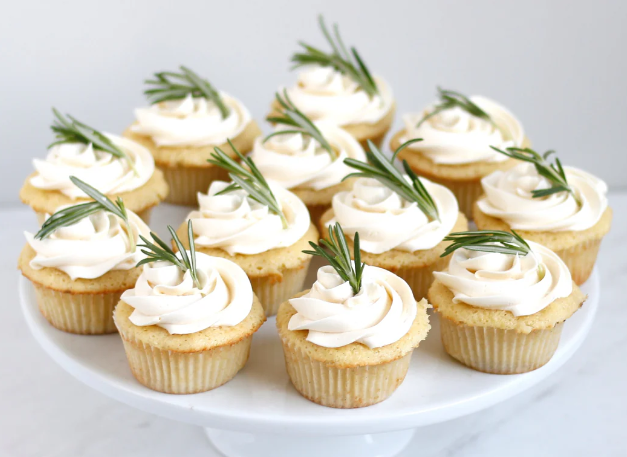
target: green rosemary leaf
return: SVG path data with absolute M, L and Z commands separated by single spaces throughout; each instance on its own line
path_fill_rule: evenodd
M 309 243 L 313 250 L 304 250 L 303 252 L 310 255 L 322 257 L 328 261 L 331 266 L 335 269 L 339 276 L 350 284 L 354 294 L 358 294 L 361 289 L 361 285 L 363 270 L 365 265 L 361 261 L 359 246 L 359 236 L 356 232 L 355 237 L 353 253 L 355 261 L 351 262 L 351 254 L 347 244 L 345 236 L 340 224 L 336 224 L 328 227 L 328 240 L 324 239 L 320 239 L 318 244 L 309 241 Z
M 444 89 L 437 87 L 438 94 L 440 98 L 440 102 L 434 106 L 433 110 L 422 118 L 418 123 L 416 127 L 420 127 L 427 120 L 443 111 L 445 111 L 457 107 L 467 112 L 471 115 L 489 122 L 496 128 L 499 129 L 499 128 L 487 112 L 486 112 L 464 95 L 458 92 Z
M 231 113 L 228 107 L 224 102 L 218 91 L 205 79 L 202 78 L 190 69 L 184 66 L 180 66 L 181 73 L 169 72 L 160 72 L 154 74 L 155 79 L 146 80 L 145 83 L 153 87 L 144 91 L 144 93 L 152 104 L 159 103 L 165 101 L 182 99 L 190 95 L 196 98 L 202 97 L 209 101 L 213 102 L 218 108 L 223 119 Z
M 344 177 L 344 180 L 355 177 L 371 178 L 376 180 L 409 202 L 415 202 L 422 212 L 431 220 L 440 220 L 437 207 L 433 199 L 418 177 L 410 168 L 406 161 L 402 161 L 404 169 L 409 178 L 409 182 L 405 177 L 394 165 L 394 159 L 401 150 L 411 144 L 422 139 L 413 139 L 399 146 L 390 160 L 385 156 L 374 143 L 368 141 L 369 148 L 366 152 L 369 164 L 351 158 L 345 159 L 344 163 L 350 167 L 359 171 L 358 173 L 352 173 Z
M 93 128 L 79 121 L 71 116 L 65 117 L 56 109 L 52 108 L 55 119 L 50 129 L 56 134 L 57 140 L 49 145 L 49 148 L 56 145 L 67 143 L 81 143 L 87 145 L 91 143 L 93 148 L 97 150 L 106 152 L 116 157 L 124 159 L 130 162 L 130 158 L 106 136 Z
M 299 133 L 306 136 L 319 143 L 329 154 L 332 160 L 335 160 L 338 156 L 321 132 L 310 119 L 293 104 L 288 95 L 286 90 L 284 90 L 283 98 L 276 92 L 276 100 L 282 108 L 281 115 L 272 116 L 267 118 L 268 121 L 280 125 L 285 125 L 296 128 L 293 129 L 276 131 L 265 137 L 264 142 L 275 136 L 279 135 Z
M 215 195 L 220 195 L 240 189 L 245 190 L 252 199 L 268 207 L 270 211 L 279 216 L 285 229 L 288 225 L 287 220 L 279 202 L 274 195 L 269 185 L 250 157 L 246 157 L 238 151 L 232 142 L 228 140 L 230 146 L 239 159 L 248 168 L 246 168 L 229 156 L 218 147 L 214 148 L 214 152 L 208 162 L 212 164 L 220 167 L 227 171 L 233 183 Z
M 303 42 L 299 42 L 304 51 L 293 54 L 291 60 L 294 64 L 293 68 L 314 64 L 331 67 L 352 79 L 365 92 L 371 97 L 375 96 L 380 92 L 370 72 L 355 48 L 351 48 L 352 56 L 349 53 L 341 38 L 337 24 L 334 25 L 334 37 L 330 34 L 327 28 L 323 17 L 319 15 L 319 25 L 326 40 L 330 45 L 332 52 L 330 53 L 324 52 Z
M 531 252 L 531 248 L 528 244 L 519 234 L 514 231 L 510 232 L 500 231 L 489 231 L 474 231 L 458 232 L 452 233 L 445 237 L 443 241 L 452 241 L 440 257 L 447 256 L 456 250 L 462 248 L 469 250 L 487 252 L 499 253 L 511 255 L 515 255 L 519 254 L 525 256 Z
M 44 239 L 60 228 L 70 226 L 90 215 L 102 210 L 109 212 L 120 218 L 125 224 L 133 253 L 135 250 L 135 234 L 132 226 L 129 220 L 127 211 L 122 200 L 118 197 L 116 203 L 112 202 L 109 198 L 90 185 L 79 179 L 74 176 L 70 176 L 71 182 L 94 200 L 93 202 L 81 203 L 58 211 L 51 215 L 42 225 L 40 229 L 35 236 L 36 239 Z
M 154 243 L 140 235 L 141 240 L 144 244 L 138 245 L 143 249 L 142 251 L 147 257 L 136 264 L 137 267 L 149 263 L 163 261 L 170 263 L 178 268 L 184 273 L 189 271 L 191 277 L 196 288 L 200 290 L 201 286 L 196 265 L 196 255 L 193 230 L 191 220 L 188 220 L 188 241 L 190 246 L 189 255 L 173 228 L 168 225 L 167 227 L 173 242 L 176 246 L 180 255 L 180 259 L 169 245 L 159 238 L 155 233 L 151 232 L 150 235 Z
M 555 157 L 555 164 L 550 164 L 547 160 L 550 156 L 556 152 L 552 150 L 548 151 L 541 155 L 532 149 L 528 148 L 520 148 L 512 147 L 502 150 L 493 146 L 489 146 L 494 150 L 511 158 L 527 162 L 533 164 L 538 174 L 546 179 L 551 183 L 551 187 L 547 189 L 540 189 L 531 191 L 533 198 L 539 198 L 561 192 L 567 192 L 571 194 L 576 201 L 578 205 L 582 205 L 580 199 L 576 194 L 574 190 L 569 184 L 563 167 L 559 158 Z

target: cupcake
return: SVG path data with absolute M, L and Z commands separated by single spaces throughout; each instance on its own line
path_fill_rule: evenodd
M 313 122 L 292 103 L 286 92 L 283 99 L 277 93 L 277 100 L 282 108 L 282 112 L 269 120 L 277 124 L 275 131 L 264 138 L 258 137 L 250 155 L 264 177 L 270 182 L 290 190 L 307 205 L 312 221 L 317 222 L 322 214 L 330 208 L 333 195 L 340 191 L 349 190 L 352 185 L 352 180 L 342 180 L 352 170 L 342 162 L 347 158 L 364 161 L 366 157 L 362 147 L 347 131 L 330 123 L 322 121 Z
M 435 272 L 436 279 L 428 293 L 429 301 L 440 316 L 441 336 L 445 351 L 466 366 L 482 372 L 498 374 L 512 374 L 528 372 L 543 366 L 550 360 L 558 346 L 564 322 L 580 308 L 586 298 L 572 280 L 569 270 L 561 259 L 550 249 L 522 238 L 516 233 L 496 231 L 477 231 L 452 234 L 448 239 L 454 242 L 443 255 L 453 253 L 446 271 Z
M 153 158 L 147 149 L 135 142 L 109 134 L 101 133 L 70 116 L 66 117 L 54 109 L 55 121 L 51 128 L 56 135 L 56 141 L 51 144 L 46 159 L 33 159 L 35 172 L 29 176 L 20 191 L 20 199 L 37 213 L 39 224 L 43 223 L 46 214 L 53 214 L 57 208 L 89 201 L 88 195 L 72 183 L 69 176 L 75 176 L 93 186 L 99 191 L 114 200 L 121 197 L 127 209 L 135 213 L 148 224 L 152 208 L 160 203 L 168 193 L 168 186 L 159 170 L 155 169 Z
M 253 335 L 265 321 L 264 313 L 243 270 L 231 261 L 195 252 L 190 224 L 189 229 L 190 250 L 175 253 L 155 235 L 151 233 L 154 243 L 144 238 L 142 247 L 148 257 L 142 262 L 144 266 L 134 288 L 126 291 L 115 309 L 114 320 L 121 336 L 132 373 L 140 383 L 153 390 L 175 394 L 190 394 L 211 390 L 228 382 L 242 369 L 248 359 Z M 177 245 L 182 246 L 172 228 L 168 227 Z
M 423 138 L 422 142 L 414 144 L 402 151 L 399 157 L 406 160 L 410 166 L 416 173 L 451 189 L 457 198 L 461 210 L 468 218 L 472 218 L 472 205 L 481 193 L 480 180 L 494 171 L 510 169 L 516 162 L 493 151 L 489 146 L 493 145 L 502 148 L 523 146 L 528 143 L 521 124 L 508 110 L 490 99 L 480 96 L 472 96 L 468 98 L 456 92 L 439 89 L 440 101 L 433 104 L 418 114 L 407 114 L 403 119 L 406 127 L 393 135 L 391 146 L 393 151 L 401 144 L 410 139 Z
M 305 204 L 294 194 L 278 186 L 268 184 L 250 158 L 244 156 L 232 145 L 245 167 L 231 158 L 218 147 L 210 160 L 216 165 L 228 170 L 232 182 L 214 181 L 209 188 L 207 194 L 198 193 L 199 209 L 191 212 L 186 219 L 192 223 L 195 235 L 195 243 L 198 251 L 216 257 L 224 257 L 236 263 L 246 272 L 255 292 L 268 316 L 274 315 L 281 303 L 298 292 L 302 291 L 311 257 L 301 252 L 310 242 L 318 239 L 318 231 L 311 221 Z M 178 230 L 180 238 L 187 229 L 186 221 Z
M 387 158 L 372 142 L 368 154 L 369 164 L 349 160 L 345 163 L 358 171 L 350 176 L 358 177 L 351 190 L 337 193 L 333 198 L 332 207 L 321 217 L 320 233 L 327 233 L 325 227 L 340 223 L 347 236 L 347 243 L 351 246 L 357 233 L 361 236 L 361 258 L 366 264 L 391 271 L 408 283 L 417 300 L 425 297 L 433 279 L 433 271 L 443 269 L 447 260 L 440 257 L 449 243 L 443 240 L 450 232 L 468 230 L 466 217 L 459 211 L 457 202 L 452 192 L 445 187 L 416 176 L 404 162 L 407 175 L 394 168 L 394 159 Z M 397 151 L 409 146 L 411 141 L 401 146 Z
M 280 306 L 276 322 L 284 353 L 287 372 L 293 385 L 300 394 L 309 400 L 324 406 L 338 408 L 358 408 L 378 403 L 389 397 L 403 381 L 409 368 L 412 352 L 426 336 L 430 328 L 426 300 L 417 303 L 408 284 L 398 276 L 386 270 L 361 263 L 358 247 L 354 250 L 355 263 L 352 259 L 341 228 L 339 224 L 329 230 L 329 241 L 321 241 L 321 245 L 311 244 L 314 250 L 308 253 L 326 258 L 331 265 L 320 268 L 317 273 L 317 280 L 311 289 L 297 295 Z
M 511 148 L 500 152 L 520 161 L 514 168 L 506 171 L 497 171 L 481 180 L 485 194 L 475 203 L 473 215 L 478 228 L 484 230 L 516 230 L 524 238 L 546 246 L 560 256 L 568 267 L 575 282 L 579 285 L 585 282 L 592 272 L 602 239 L 609 232 L 612 218 L 612 210 L 608 207 L 607 186 L 603 181 L 581 170 L 571 167 L 562 167 L 558 158 L 553 165 L 548 162 L 550 151 L 542 156 L 531 149 Z
M 139 235 L 148 235 L 149 229 L 137 215 L 126 208 L 120 199 L 115 203 L 78 179 L 71 177 L 78 187 L 95 200 L 77 205 L 61 208 L 46 220 L 37 234 L 25 233 L 27 243 L 19 256 L 19 268 L 24 276 L 32 282 L 40 311 L 50 324 L 62 331 L 79 334 L 97 334 L 112 333 L 116 331 L 112 316 L 114 308 L 123 292 L 133 287 L 140 274 L 140 269 L 134 267 L 143 257 L 136 247 Z
M 180 67 L 181 73 L 163 72 L 154 74 L 154 79 L 146 81 L 150 88 L 144 91 L 151 103 L 150 107 L 140 108 L 135 111 L 136 122 L 127 129 L 123 135 L 143 145 L 151 152 L 158 167 L 162 170 L 171 189 L 166 202 L 191 206 L 195 205 L 197 192 L 205 191 L 214 180 L 227 179 L 225 172 L 206 161 L 215 146 L 219 146 L 235 158 L 227 143 L 227 138 L 231 139 L 238 149 L 245 153 L 251 151 L 255 138 L 262 133 L 247 108 L 238 100 L 223 92 L 219 92 L 208 82 L 186 67 Z
M 321 16 L 319 22 L 323 33 L 331 48 L 331 52 L 324 52 L 304 43 L 300 43 L 303 49 L 292 56 L 293 68 L 300 68 L 296 84 L 286 89 L 289 96 L 296 106 L 311 119 L 317 121 L 327 121 L 343 128 L 365 147 L 368 139 L 380 146 L 394 119 L 395 105 L 390 86 L 379 76 L 373 77 L 354 47 L 350 54 L 346 51 L 336 25 L 334 29 L 334 39 L 329 32 Z M 282 110 L 281 104 L 275 101 L 272 106 L 271 117 Z

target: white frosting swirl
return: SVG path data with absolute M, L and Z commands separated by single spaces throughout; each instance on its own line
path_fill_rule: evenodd
M 376 180 L 369 178 L 359 178 L 351 191 L 337 193 L 333 198 L 332 204 L 335 215 L 327 224 L 340 223 L 345 233 L 352 237 L 358 231 L 362 250 L 376 255 L 393 249 L 411 252 L 431 249 L 441 242 L 443 238 L 451 232 L 458 218 L 459 212 L 458 204 L 453 193 L 445 187 L 431 182 L 423 178 L 419 178 L 433 198 L 439 213 L 440 221 L 430 221 L 415 202 L 409 202 Z
M 538 174 L 534 164 L 524 162 L 507 171 L 497 171 L 481 180 L 486 196 L 478 201 L 478 207 L 483 213 L 503 220 L 513 229 L 533 231 L 578 231 L 585 230 L 595 225 L 600 219 L 608 205 L 606 183 L 590 174 L 572 167 L 563 167 L 569 184 L 573 188 L 577 197 L 581 202 L 581 206 L 569 192 L 562 192 L 539 198 L 533 198 L 532 191 L 552 187 L 550 181 Z
M 341 126 L 362 123 L 374 124 L 383 118 L 390 110 L 393 104 L 393 95 L 387 83 L 381 77 L 373 77 L 380 93 L 372 97 L 360 89 L 359 85 L 350 78 L 330 67 L 310 66 L 305 68 L 300 72 L 295 86 L 287 89 L 288 95 L 294 104 L 309 117 L 315 120 L 325 120 Z
M 427 120 L 417 127 L 422 118 L 434 109 L 434 104 L 419 114 L 409 114 L 403 117 L 406 129 L 405 135 L 401 138 L 401 142 L 422 137 L 423 141 L 407 146 L 411 149 L 418 150 L 435 163 L 442 164 L 464 164 L 482 161 L 497 162 L 508 160 L 506 156 L 493 150 L 489 146 L 493 146 L 503 149 L 509 147 L 521 147 L 525 137 L 522 125 L 508 110 L 490 99 L 479 96 L 471 96 L 470 100 L 486 112 L 494 121 L 498 127 L 487 121 L 474 116 L 458 107 L 442 111 Z
M 271 137 L 265 144 L 262 137 L 257 138 L 251 157 L 266 179 L 288 189 L 299 187 L 310 188 L 316 190 L 324 189 L 339 184 L 346 175 L 351 173 L 352 169 L 344 164 L 344 159 L 351 158 L 362 161 L 367 160 L 361 144 L 346 131 L 329 123 L 319 121 L 315 123 L 324 137 L 338 155 L 333 160 L 329 153 L 319 143 L 308 136 L 299 133 L 278 135 Z
M 196 237 L 195 242 L 197 246 L 220 248 L 232 255 L 237 253 L 244 254 L 257 254 L 276 248 L 291 246 L 304 236 L 310 225 L 309 213 L 303 202 L 290 192 L 278 186 L 271 185 L 272 192 L 277 199 L 288 222 L 288 226 L 285 229 L 279 216 L 271 212 L 267 206 L 261 204 L 250 198 L 244 190 L 240 190 L 221 195 L 214 195 L 228 186 L 228 182 L 214 181 L 210 186 L 208 194 L 198 193 L 199 211 L 191 211 L 186 220 L 191 220 Z
M 104 194 L 108 195 L 126 192 L 136 189 L 144 185 L 152 177 L 155 167 L 153 157 L 148 150 L 136 142 L 110 134 L 105 134 L 115 145 L 121 149 L 133 163 L 132 167 L 126 158 L 118 158 L 107 152 L 95 150 L 91 144 L 86 145 L 81 143 L 64 143 L 53 146 L 50 150 L 45 160 L 37 159 L 32 160 L 37 173 L 29 182 L 36 188 L 48 190 L 56 190 L 73 199 L 88 197 L 84 192 L 76 187 L 70 180 L 70 176 L 75 176 L 91 185 Z
M 135 114 L 138 123 L 131 126 L 131 130 L 142 135 L 149 136 L 157 146 L 193 146 L 220 145 L 240 134 L 251 120 L 251 114 L 240 101 L 224 93 L 219 93 L 224 103 L 230 110 L 229 116 L 223 119 L 219 109 L 214 102 L 203 98 L 194 98 L 190 95 L 183 99 L 160 102 L 149 107 L 136 109 Z
M 434 272 L 435 277 L 455 294 L 454 301 L 486 309 L 511 311 L 514 316 L 524 316 L 537 313 L 559 298 L 570 296 L 572 289 L 572 280 L 569 270 L 559 256 L 544 246 L 528 241 L 532 252 L 524 256 L 482 252 L 459 249 L 453 253 L 447 272 Z
M 121 219 L 111 213 L 102 210 L 87 217 L 70 226 L 60 228 L 43 240 L 35 239 L 33 234 L 25 232 L 26 240 L 36 253 L 30 264 L 32 268 L 38 270 L 46 267 L 55 268 L 64 272 L 73 280 L 78 278 L 89 279 L 97 278 L 112 270 L 128 270 L 134 267 L 144 256 L 139 249 L 132 250 L 132 245 L 136 246 L 140 242 L 139 235 L 149 237 L 150 229 L 136 214 L 127 209 L 128 216 L 133 232 L 134 243 L 130 242 L 129 235 L 126 225 Z
M 197 252 L 196 262 L 200 288 L 195 286 L 189 271 L 184 273 L 176 266 L 164 261 L 146 264 L 134 288 L 126 291 L 122 294 L 121 299 L 135 309 L 129 319 L 134 325 L 141 326 L 159 325 L 171 334 L 188 334 L 198 332 L 210 327 L 235 326 L 244 320 L 251 311 L 253 302 L 253 291 L 249 280 L 244 271 L 235 263 L 226 259 L 213 257 Z
M 354 293 L 349 283 L 344 281 L 330 265 L 318 269 L 316 282 L 308 293 L 300 297 L 288 300 L 297 312 L 292 317 L 288 325 L 288 330 L 309 330 L 307 340 L 319 346 L 334 348 L 345 346 L 355 342 L 361 343 L 372 349 L 392 344 L 407 334 L 412 325 L 417 313 L 417 306 L 411 289 L 403 279 L 388 271 L 377 267 L 365 266 L 363 273 L 361 289 L 358 294 Z

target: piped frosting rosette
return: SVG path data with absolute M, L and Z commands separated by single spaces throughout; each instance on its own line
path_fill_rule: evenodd
M 473 163 L 481 161 L 496 162 L 506 161 L 507 157 L 491 149 L 490 145 L 502 149 L 510 147 L 522 147 L 525 137 L 522 125 L 510 111 L 490 99 L 480 96 L 471 96 L 470 100 L 488 114 L 494 123 L 484 119 L 477 117 L 458 107 L 444 110 L 421 123 L 421 120 L 435 108 L 435 104 L 430 106 L 421 113 L 404 115 L 405 135 L 400 139 L 401 143 L 414 138 L 422 138 L 424 141 L 408 146 L 419 151 L 435 163 L 454 165 Z
M 117 157 L 107 152 L 94 149 L 92 144 L 74 143 L 63 143 L 53 146 L 44 160 L 34 158 L 33 163 L 37 173 L 30 180 L 31 185 L 40 189 L 58 191 L 72 199 L 87 198 L 86 194 L 71 182 L 70 176 L 74 176 L 90 184 L 105 195 L 117 194 L 134 190 L 144 185 L 152 177 L 155 167 L 153 157 L 147 149 L 133 141 L 110 134 L 104 134 L 116 146 L 124 152 L 126 158 Z
M 142 135 L 149 136 L 157 146 L 191 146 L 220 145 L 226 143 L 227 139 L 234 138 L 242 132 L 251 120 L 250 112 L 240 101 L 221 91 L 220 97 L 229 110 L 229 114 L 224 119 L 219 109 L 214 102 L 201 97 L 193 97 L 190 93 L 183 99 L 164 101 L 145 108 L 135 109 L 137 123 L 130 127 L 132 131 Z
M 264 205 L 254 200 L 243 190 L 238 190 L 219 195 L 215 195 L 230 185 L 222 181 L 213 181 L 207 194 L 198 193 L 199 210 L 190 212 L 187 219 L 192 221 L 197 246 L 202 247 L 220 248 L 231 254 L 257 254 L 276 248 L 291 246 L 304 236 L 310 225 L 310 218 L 307 208 L 299 198 L 287 190 L 275 185 L 271 185 L 272 191 L 278 201 L 287 220 L 287 226 L 284 227 L 280 217 Z
M 397 341 L 407 334 L 417 314 L 417 307 L 411 290 L 405 281 L 387 270 L 370 266 L 365 266 L 360 290 L 356 295 L 349 283 L 343 280 L 330 265 L 318 269 L 317 279 L 312 288 L 306 295 L 288 300 L 297 312 L 291 319 L 288 326 L 288 330 L 308 330 L 307 340 L 317 345 L 332 348 L 342 347 L 355 342 L 361 343 L 370 348 L 382 347 Z
M 534 165 L 529 163 L 521 163 L 508 171 L 497 171 L 482 179 L 482 185 L 486 195 L 476 203 L 484 214 L 503 220 L 512 228 L 516 230 L 541 231 L 578 231 L 585 230 L 595 225 L 600 220 L 608 205 L 607 196 L 607 185 L 603 181 L 584 171 L 571 167 L 564 167 L 568 184 L 573 188 L 575 195 L 568 192 L 560 192 L 541 198 L 534 198 L 531 192 L 552 187 L 551 181 L 539 175 Z
M 447 271 L 434 273 L 436 278 L 454 293 L 454 301 L 485 309 L 503 310 L 510 311 L 515 316 L 525 316 L 537 313 L 557 299 L 569 296 L 572 291 L 572 281 L 570 272 L 564 263 L 554 252 L 539 244 L 527 241 L 531 249 L 530 253 L 524 256 L 517 254 L 516 255 L 458 249 L 453 253 Z
M 128 209 L 127 212 L 133 233 L 129 235 L 127 227 L 119 218 L 111 213 L 102 210 L 82 219 L 73 225 L 58 228 L 55 232 L 43 240 L 35 239 L 33 234 L 25 232 L 26 240 L 36 253 L 29 265 L 36 270 L 48 267 L 63 271 L 73 280 L 78 278 L 89 279 L 97 278 L 112 270 L 128 270 L 134 267 L 144 256 L 136 246 L 139 241 L 139 235 L 148 236 L 150 231 L 144 222 L 135 214 Z
M 349 77 L 330 67 L 312 65 L 305 68 L 298 74 L 297 84 L 293 87 L 287 89 L 288 96 L 301 111 L 314 120 L 324 120 L 340 126 L 362 123 L 374 124 L 383 118 L 390 110 L 393 104 L 393 96 L 389 85 L 380 77 L 373 77 L 380 93 L 372 97 L 360 89 L 359 85 Z
M 129 319 L 134 325 L 143 326 L 158 325 L 172 334 L 188 334 L 198 332 L 210 327 L 235 326 L 244 320 L 251 311 L 253 300 L 253 293 L 251 285 L 244 271 L 236 264 L 226 259 L 212 257 L 196 251 L 196 263 L 199 285 L 195 284 L 188 270 L 184 272 L 177 266 L 165 261 L 159 261 L 146 265 L 134 288 L 125 292 L 121 299 L 135 309 Z
M 394 249 L 411 252 L 431 249 L 440 243 L 447 234 L 451 231 L 459 216 L 459 208 L 454 195 L 445 187 L 422 178 L 421 181 L 433 199 L 439 213 L 440 220 L 430 220 L 421 210 L 415 202 L 409 202 L 376 180 L 369 178 L 359 178 L 351 191 L 337 193 L 333 199 L 334 218 L 330 220 L 328 224 L 340 223 L 345 233 L 353 238 L 357 231 L 360 237 L 360 246 L 363 251 L 378 254 Z
M 287 189 L 298 188 L 310 188 L 316 190 L 324 189 L 339 184 L 345 176 L 351 172 L 350 168 L 344 164 L 344 159 L 349 158 L 365 161 L 366 157 L 362 147 L 348 132 L 328 122 L 319 121 L 314 123 L 337 154 L 334 159 L 315 139 L 300 133 L 289 133 L 273 136 L 266 141 L 261 138 L 256 140 L 251 157 L 265 178 Z

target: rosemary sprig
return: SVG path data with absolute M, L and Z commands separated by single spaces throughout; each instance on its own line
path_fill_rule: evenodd
M 334 24 L 333 28 L 334 36 L 330 34 L 321 14 L 319 17 L 319 25 L 326 39 L 332 48 L 332 52 L 328 53 L 320 50 L 303 42 L 298 42 L 305 50 L 295 53 L 291 59 L 294 64 L 292 69 L 314 64 L 332 67 L 336 70 L 349 77 L 354 81 L 371 97 L 375 96 L 380 92 L 371 74 L 356 49 L 352 46 L 349 53 L 341 38 L 337 24 Z
M 294 133 L 308 136 L 319 143 L 329 154 L 332 160 L 336 159 L 337 155 L 329 143 L 324 137 L 320 131 L 309 118 L 296 107 L 290 99 L 285 89 L 282 99 L 280 94 L 276 92 L 276 99 L 282 108 L 281 114 L 267 117 L 267 121 L 274 123 L 291 127 L 288 129 L 275 131 L 264 138 L 264 143 L 274 136 Z
M 160 261 L 165 261 L 177 266 L 184 274 L 188 270 L 196 288 L 201 289 L 196 264 L 196 254 L 193 230 L 191 220 L 188 220 L 188 227 L 189 255 L 177 235 L 172 226 L 168 225 L 168 231 L 170 232 L 172 239 L 176 245 L 181 258 L 176 255 L 170 246 L 160 239 L 155 233 L 151 232 L 150 235 L 155 243 L 154 244 L 140 234 L 140 237 L 144 244 L 138 245 L 147 257 L 138 262 L 136 266 L 138 267 L 148 263 Z
M 418 123 L 416 127 L 420 127 L 427 120 L 443 111 L 458 107 L 474 116 L 489 122 L 496 128 L 499 129 L 499 128 L 489 115 L 482 109 L 467 97 L 460 93 L 455 91 L 447 90 L 437 87 L 438 93 L 441 100 L 439 104 L 436 104 L 433 110 L 422 118 Z
M 126 160 L 135 173 L 137 173 L 133 162 L 127 155 L 108 138 L 100 132 L 69 115 L 65 117 L 57 110 L 53 107 L 52 109 L 55 117 L 51 129 L 55 134 L 56 140 L 48 146 L 48 149 L 58 144 L 73 143 L 92 144 L 93 149 L 106 152 L 118 158 Z
M 110 212 L 119 218 L 125 223 L 131 245 L 131 250 L 135 252 L 135 242 L 134 231 L 128 217 L 128 213 L 122 200 L 119 196 L 115 203 L 106 196 L 93 187 L 81 180 L 71 175 L 70 181 L 95 201 L 75 205 L 56 212 L 49 217 L 42 225 L 34 238 L 42 240 L 49 236 L 60 228 L 69 226 L 74 224 L 88 216 L 102 210 Z
M 202 78 L 190 69 L 184 66 L 180 66 L 181 73 L 169 72 L 159 72 L 154 74 L 154 79 L 145 80 L 145 83 L 154 87 L 143 91 L 152 104 L 154 104 L 165 101 L 182 99 L 190 94 L 194 97 L 201 97 L 213 102 L 219 109 L 223 119 L 229 115 L 230 111 L 222 99 L 219 93 L 207 80 Z
M 365 264 L 361 262 L 359 238 L 358 232 L 354 235 L 354 262 L 352 262 L 349 249 L 341 225 L 337 223 L 328 227 L 329 240 L 320 239 L 318 245 L 310 241 L 309 243 L 313 250 L 303 250 L 304 253 L 314 256 L 319 256 L 325 258 L 341 277 L 350 284 L 355 295 L 360 292 L 362 276 Z
M 269 185 L 250 157 L 246 157 L 240 153 L 229 138 L 228 142 L 230 146 L 240 160 L 246 167 L 243 166 L 224 152 L 219 147 L 215 147 L 208 162 L 222 168 L 228 172 L 230 178 L 233 182 L 224 189 L 215 195 L 220 195 L 241 189 L 245 190 L 252 199 L 267 207 L 274 213 L 280 217 L 284 228 L 287 228 L 288 224 L 287 220 L 282 210 L 279 202 L 273 193 Z
M 539 198 L 562 192 L 569 192 L 573 197 L 579 206 L 581 201 L 568 182 L 561 162 L 557 156 L 555 156 L 555 163 L 551 164 L 548 161 L 551 154 L 555 154 L 555 150 L 550 150 L 541 155 L 535 151 L 529 148 L 520 148 L 512 147 L 502 150 L 493 146 L 489 146 L 494 150 L 511 158 L 531 163 L 534 165 L 539 175 L 543 176 L 551 182 L 552 187 L 545 189 L 538 189 L 531 192 L 533 198 Z
M 409 183 L 400 171 L 394 165 L 394 160 L 400 151 L 411 144 L 423 139 L 412 139 L 399 146 L 390 159 L 383 154 L 374 143 L 368 140 L 368 150 L 366 154 L 369 164 L 350 158 L 345 159 L 343 163 L 359 171 L 345 176 L 343 180 L 354 177 L 362 177 L 375 179 L 409 202 L 415 202 L 423 213 L 430 219 L 439 221 L 439 213 L 434 201 L 431 196 L 418 177 L 404 159 L 403 164 L 404 170 L 410 179 Z
M 454 242 L 448 246 L 440 257 L 444 257 L 461 248 L 464 248 L 468 250 L 515 255 L 519 254 L 525 256 L 531 252 L 531 248 L 525 240 L 513 230 L 510 232 L 496 230 L 490 231 L 471 231 L 451 233 L 443 239 Z

